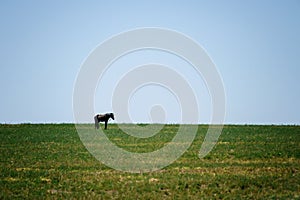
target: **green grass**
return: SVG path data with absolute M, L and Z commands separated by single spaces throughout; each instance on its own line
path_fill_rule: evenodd
M 191 147 L 177 160 L 172 164 L 156 172 L 134 174 L 117 171 L 102 164 L 89 154 L 81 142 L 73 124 L 31 124 L 9 125 L 1 124 L 0 129 L 0 189 L 0 199 L 59 199 L 63 198 L 86 199 L 218 199 L 300 199 L 300 126 L 258 126 L 254 125 L 248 126 L 229 125 L 225 126 L 217 144 L 207 157 L 203 159 L 198 159 L 198 153 L 208 126 L 203 124 L 199 126 L 197 135 Z M 138 139 L 125 134 L 114 124 L 110 124 L 105 133 L 115 144 L 129 151 L 138 152 L 149 152 L 162 147 L 167 142 L 171 141 L 177 130 L 179 125 L 167 125 L 156 135 L 150 138 Z

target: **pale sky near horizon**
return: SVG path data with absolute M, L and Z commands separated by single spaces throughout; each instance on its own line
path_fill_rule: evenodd
M 0 107 L 0 123 L 52 123 L 73 122 L 72 99 L 74 84 L 81 65 L 92 50 L 103 41 L 118 33 L 137 28 L 148 27 L 157 27 L 171 29 L 182 33 L 190 37 L 202 46 L 207 52 L 215 64 L 223 80 L 226 94 L 226 114 L 225 123 L 250 124 L 300 124 L 300 88 L 299 84 L 300 66 L 300 1 L 295 0 L 281 1 L 264 0 L 260 1 L 197 1 L 159 0 L 145 1 L 35 1 L 6 0 L 0 2 L 0 88 L 1 92 Z M 130 104 L 131 114 L 135 122 L 147 122 L 147 116 L 138 112 L 146 113 L 142 103 Z M 168 60 L 170 55 L 143 52 L 144 59 L 136 63 Z M 203 95 L 203 123 L 209 123 L 209 109 L 205 109 L 207 101 Z M 169 94 L 154 88 L 148 87 L 149 93 L 162 94 L 164 100 L 168 100 Z M 167 119 L 168 123 L 176 123 L 178 109 L 174 109 Z M 97 112 L 104 112 L 112 110 L 109 105 L 102 106 L 96 105 Z M 142 96 L 137 93 L 133 98 L 136 102 L 145 102 L 149 97 Z M 178 58 L 170 58 L 170 65 L 180 65 L 181 61 L 177 62 Z M 119 62 L 129 63 L 136 58 L 128 56 Z M 102 91 L 97 91 L 96 100 Z M 113 75 L 118 76 L 118 71 L 114 71 Z M 141 57 L 138 53 L 136 57 Z

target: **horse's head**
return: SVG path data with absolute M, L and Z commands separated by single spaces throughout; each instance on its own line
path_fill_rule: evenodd
M 112 119 L 114 120 L 114 115 L 115 114 L 111 113 L 109 114 Z

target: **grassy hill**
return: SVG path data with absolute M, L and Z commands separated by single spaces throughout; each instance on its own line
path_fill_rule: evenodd
M 180 158 L 170 165 L 158 171 L 147 173 L 132 173 L 117 171 L 106 166 L 94 158 L 86 149 L 82 143 L 73 124 L 21 124 L 13 125 L 3 123 L 0 127 L 0 191 L 0 199 L 26 198 L 31 199 L 83 198 L 92 199 L 214 199 L 222 198 L 281 199 L 300 199 L 300 126 L 284 126 L 230 125 L 225 126 L 217 144 L 207 157 L 198 159 L 198 153 L 208 127 L 207 125 L 199 125 L 198 132 L 194 141 L 188 150 Z M 167 125 L 155 136 L 143 139 L 129 136 L 122 132 L 116 124 L 110 124 L 109 129 L 105 131 L 110 140 L 120 147 L 129 151 L 138 152 L 149 152 L 162 147 L 173 138 L 179 125 Z

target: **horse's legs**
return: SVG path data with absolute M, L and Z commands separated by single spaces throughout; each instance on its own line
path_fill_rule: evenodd
M 107 123 L 108 121 L 106 119 L 105 124 L 105 129 L 107 129 Z

